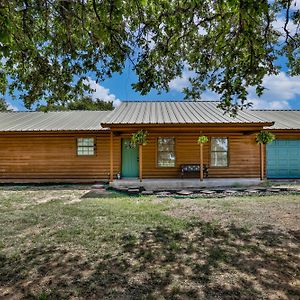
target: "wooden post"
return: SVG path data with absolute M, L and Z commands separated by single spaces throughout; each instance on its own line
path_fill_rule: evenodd
M 200 181 L 203 181 L 203 145 L 204 144 L 200 143 Z
M 139 178 L 141 183 L 142 181 L 142 167 L 143 163 L 142 158 L 143 160 L 142 155 L 142 147 L 143 147 L 140 143 L 139 145 Z
M 260 161 L 261 167 L 261 180 L 265 179 L 264 178 L 264 144 L 260 144 L 260 153 L 261 163 Z
M 111 130 L 110 137 L 110 182 L 113 182 L 113 133 Z

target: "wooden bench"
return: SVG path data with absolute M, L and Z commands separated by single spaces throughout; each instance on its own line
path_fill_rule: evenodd
M 184 175 L 187 174 L 194 173 L 198 173 L 200 177 L 200 164 L 183 164 L 181 165 L 180 166 L 181 174 L 181 178 L 184 178 Z M 208 165 L 204 164 L 203 167 L 203 174 L 205 177 L 206 179 L 208 176 Z

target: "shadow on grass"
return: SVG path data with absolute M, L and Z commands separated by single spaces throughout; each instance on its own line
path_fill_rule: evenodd
M 168 299 L 185 299 L 189 298 L 220 299 L 283 298 L 299 298 L 299 246 L 300 232 L 280 232 L 269 226 L 260 228 L 253 232 L 233 226 L 223 227 L 209 223 L 193 223 L 185 231 L 175 232 L 163 227 L 146 230 L 139 235 L 124 235 L 120 240 L 120 250 L 88 259 L 83 253 L 52 247 L 35 247 L 16 257 L 0 255 L 0 295 L 9 297 L 13 295 L 17 298 L 28 299 L 67 299 L 73 297 L 88 299 L 138 299 L 142 298 L 153 299 L 162 296 Z

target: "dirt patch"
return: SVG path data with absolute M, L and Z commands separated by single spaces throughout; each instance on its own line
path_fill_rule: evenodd
M 276 226 L 285 230 L 300 230 L 300 195 L 291 195 L 283 197 L 279 196 L 265 197 L 249 197 L 241 198 L 229 197 L 217 199 L 173 199 L 173 201 L 179 205 L 177 207 L 166 211 L 166 214 L 174 217 L 187 218 L 193 217 L 202 221 L 211 222 L 215 221 L 225 225 L 233 223 L 242 226 L 249 225 L 260 226 L 269 225 Z

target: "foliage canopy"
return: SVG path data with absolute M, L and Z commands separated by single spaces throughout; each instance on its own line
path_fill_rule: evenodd
M 128 61 L 137 75 L 137 81 L 132 87 L 143 95 L 154 89 L 161 91 L 168 90 L 170 81 L 179 76 L 187 69 L 193 72 L 189 87 L 184 89 L 187 98 L 198 99 L 204 90 L 209 89 L 220 94 L 223 109 L 234 113 L 239 108 L 248 106 L 247 97 L 248 86 L 254 86 L 258 95 L 263 93 L 263 79 L 265 75 L 275 74 L 279 71 L 278 58 L 282 56 L 286 58 L 289 75 L 300 74 L 299 26 L 300 20 L 300 12 L 293 5 L 292 0 L 277 0 L 270 2 L 266 0 L 195 0 L 191 1 L 175 0 L 101 0 L 72 1 L 68 0 L 2 0 L 0 6 L 0 90 L 3 94 L 8 90 L 13 95 L 18 94 L 28 109 L 37 101 L 45 100 L 50 106 L 58 101 L 68 101 L 91 90 L 86 80 L 92 75 L 99 81 L 111 76 L 115 72 L 121 73 Z M 282 31 L 276 30 L 273 23 L 277 19 L 283 20 Z
M 94 100 L 89 96 L 83 96 L 74 100 L 66 102 L 58 103 L 57 101 L 55 104 L 49 105 L 39 105 L 37 108 L 38 111 L 53 111 L 72 110 L 112 110 L 114 109 L 113 104 L 113 102 L 107 102 L 103 100 L 99 99 Z
M 10 107 L 9 106 L 5 100 L 6 99 L 0 98 L 0 111 L 11 111 Z

